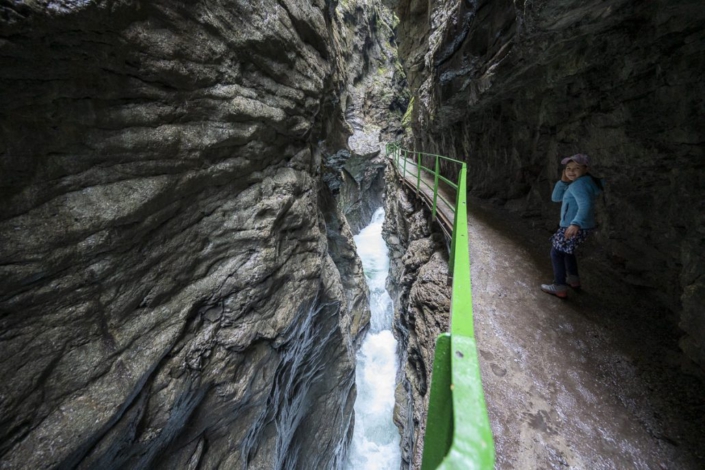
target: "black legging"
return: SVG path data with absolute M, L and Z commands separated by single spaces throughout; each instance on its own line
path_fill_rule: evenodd
M 554 247 L 552 247 L 550 254 L 553 266 L 554 276 L 554 285 L 567 285 L 566 280 L 566 275 L 571 275 L 578 276 L 578 269 L 576 256 L 573 254 L 569 254 L 558 250 Z

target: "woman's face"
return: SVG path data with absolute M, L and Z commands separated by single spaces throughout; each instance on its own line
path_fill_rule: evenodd
M 582 176 L 587 173 L 587 166 L 578 164 L 578 163 L 572 161 L 567 164 L 565 172 L 568 179 L 572 181 L 576 180 Z

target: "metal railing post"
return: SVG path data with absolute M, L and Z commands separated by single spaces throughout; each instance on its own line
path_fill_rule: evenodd
M 461 197 L 461 188 L 464 182 L 466 164 L 463 162 L 459 176 L 458 189 L 456 197 L 455 213 L 453 227 L 453 233 L 451 241 L 451 251 L 449 261 L 449 272 L 453 273 L 454 268 L 454 264 L 456 245 L 457 239 L 456 235 L 458 232 L 458 226 L 459 216 Z
M 421 171 L 421 153 L 417 151 L 417 182 L 416 189 L 417 197 L 418 197 L 420 189 Z
M 406 150 L 404 150 L 404 168 L 403 175 L 402 175 L 405 179 L 406 173 L 406 165 L 408 157 L 408 154 Z
M 435 167 L 434 188 L 434 192 L 432 210 L 432 220 L 436 220 L 437 200 L 439 181 L 439 157 L 440 156 L 436 155 L 435 162 Z

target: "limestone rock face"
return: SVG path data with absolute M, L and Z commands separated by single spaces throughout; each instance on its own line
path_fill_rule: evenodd
M 342 182 L 339 195 L 340 207 L 353 232 L 357 233 L 369 223 L 375 210 L 383 205 L 383 196 L 385 192 L 384 177 L 384 158 L 380 152 L 372 158 L 367 158 L 354 155 L 348 160 L 342 170 Z
M 692 0 L 641 2 L 631 0 L 597 1 L 550 0 L 530 1 L 422 2 L 404 0 L 398 1 L 400 49 L 415 100 L 413 126 L 418 148 L 467 160 L 470 193 L 503 205 L 520 216 L 534 219 L 536 227 L 554 228 L 558 219 L 558 206 L 550 202 L 551 188 L 559 176 L 559 159 L 581 151 L 594 158 L 594 173 L 606 178 L 607 198 L 598 211 L 601 225 L 595 236 L 594 253 L 622 275 L 625 281 L 641 287 L 680 315 L 680 326 L 686 332 L 681 345 L 691 358 L 705 366 L 705 325 L 701 307 L 705 302 L 705 181 L 702 112 L 705 89 L 705 12 L 701 3 Z
M 408 91 L 406 85 L 406 78 L 398 58 L 395 31 L 397 21 L 391 8 L 380 0 L 349 0 L 338 4 L 336 11 L 344 26 L 342 34 L 339 39 L 348 76 L 347 86 L 341 98 L 345 113 L 344 128 L 350 133 L 345 148 L 330 148 L 324 158 L 327 170 L 324 175 L 324 179 L 333 192 L 354 233 L 358 232 L 369 223 L 375 210 L 383 205 L 385 160 L 383 151 L 386 143 L 398 140 L 401 133 L 401 120 L 408 103 Z
M 390 271 L 387 288 L 394 302 L 394 330 L 401 346 L 400 357 L 401 365 L 397 382 L 394 420 L 402 436 L 402 468 L 420 468 L 435 343 L 436 336 L 449 330 L 450 288 L 447 284 L 448 266 L 447 250 L 443 235 L 433 230 L 427 219 L 428 213 L 421 204 L 408 195 L 405 188 L 398 182 L 392 169 L 388 167 L 385 176 L 387 195 L 385 202 L 386 213 L 383 234 L 390 251 Z
M 320 0 L 155 2 L 126 1 L 4 2 L 0 7 L 0 351 L 0 467 L 5 468 L 234 468 L 338 468 L 351 432 L 354 396 L 354 344 L 367 323 L 366 288 L 347 222 L 320 181 L 323 147 L 342 148 L 347 138 L 340 93 L 348 77 L 340 59 L 341 22 L 331 2 Z

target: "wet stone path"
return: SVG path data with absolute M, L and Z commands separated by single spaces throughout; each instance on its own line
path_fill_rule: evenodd
M 468 221 L 475 330 L 486 402 L 496 446 L 496 469 L 534 470 L 555 469 L 600 470 L 606 469 L 705 470 L 705 382 L 684 358 L 678 347 L 679 332 L 673 314 L 653 300 L 650 292 L 627 285 L 588 256 L 580 260 L 582 292 L 571 292 L 566 301 L 541 292 L 538 285 L 551 281 L 548 232 L 532 229 L 526 220 L 478 200 L 468 200 Z M 409 160 L 407 181 L 416 186 L 415 165 Z M 432 191 L 422 187 L 427 199 L 432 199 Z M 445 193 L 446 199 L 455 200 L 454 194 Z M 432 179 L 422 175 L 432 185 Z
M 705 387 L 700 380 L 681 371 L 682 357 L 677 347 L 678 333 L 668 312 L 649 300 L 648 294 L 625 285 L 588 259 L 581 264 L 582 292 L 571 292 L 567 301 L 542 293 L 537 286 L 552 279 L 547 233 L 533 231 L 514 215 L 503 214 L 477 201 L 469 201 L 468 217 L 475 325 L 486 401 L 496 443 L 496 469 L 705 469 Z

